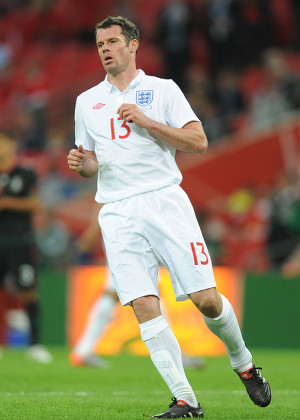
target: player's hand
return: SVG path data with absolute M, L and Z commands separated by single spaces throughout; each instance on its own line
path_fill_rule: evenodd
M 75 172 L 79 172 L 83 170 L 84 164 L 86 160 L 87 155 L 82 145 L 79 145 L 78 149 L 71 149 L 67 157 L 68 165 L 71 170 Z
M 132 122 L 141 127 L 146 128 L 149 119 L 139 107 L 135 104 L 128 104 L 124 103 L 118 108 L 117 113 L 121 119 L 126 121 L 130 123 L 132 123 Z

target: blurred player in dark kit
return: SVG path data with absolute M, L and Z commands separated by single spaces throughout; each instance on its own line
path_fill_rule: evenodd
M 36 175 L 34 171 L 21 166 L 18 161 L 18 147 L 17 136 L 11 131 L 2 130 L 0 134 L 0 291 L 2 298 L 1 306 L 2 330 L 2 342 L 4 333 L 5 301 L 4 294 L 6 290 L 16 298 L 27 314 L 29 321 L 31 342 L 26 354 L 32 359 L 42 363 L 48 363 L 52 361 L 52 355 L 39 343 L 39 330 L 40 308 L 37 290 L 37 252 L 35 244 L 33 225 L 33 217 L 35 213 L 41 210 L 41 204 L 36 192 Z

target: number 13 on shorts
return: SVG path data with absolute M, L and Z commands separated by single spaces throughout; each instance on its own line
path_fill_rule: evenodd
M 204 249 L 204 244 L 200 242 L 191 242 L 190 244 L 194 260 L 195 265 L 199 265 L 199 263 L 202 265 L 207 265 L 209 261 L 208 257 Z

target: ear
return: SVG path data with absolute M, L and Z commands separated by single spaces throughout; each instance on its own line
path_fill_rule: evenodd
M 130 50 L 132 53 L 136 53 L 137 49 L 138 49 L 139 45 L 138 41 L 136 39 L 132 39 L 134 40 L 131 40 L 130 45 Z

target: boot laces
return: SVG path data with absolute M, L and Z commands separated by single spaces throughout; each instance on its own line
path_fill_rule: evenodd
M 257 381 L 261 383 L 262 384 L 264 383 L 264 379 L 260 372 L 257 370 L 262 370 L 262 367 L 254 367 L 250 369 L 249 372 L 253 374 Z
M 170 408 L 177 404 L 177 399 L 174 397 L 171 398 L 172 402 L 169 404 L 169 408 Z

